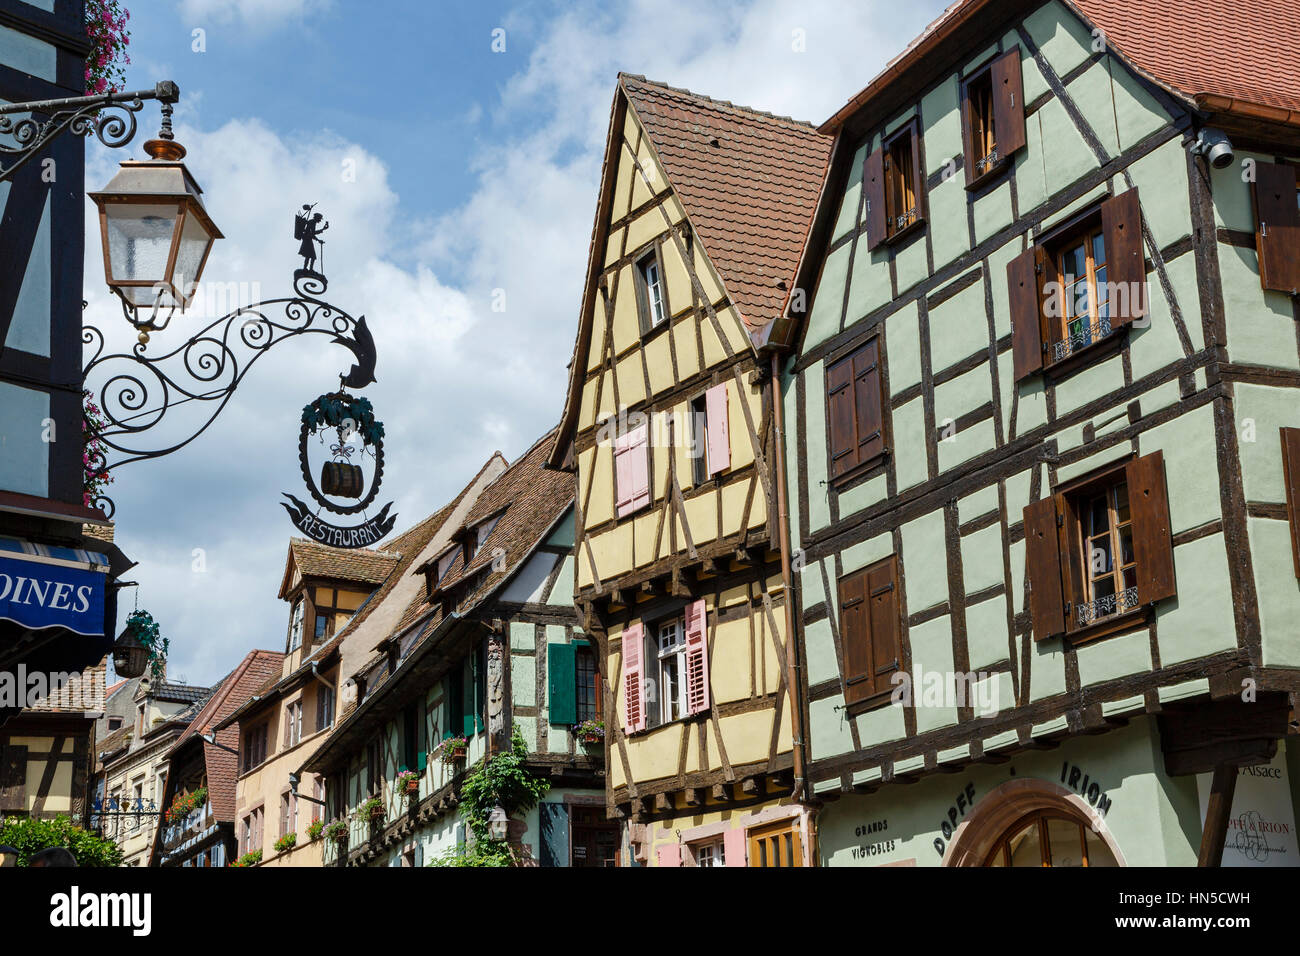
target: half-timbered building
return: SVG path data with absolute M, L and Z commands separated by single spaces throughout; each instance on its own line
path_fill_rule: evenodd
M 163 818 L 155 833 L 148 865 L 166 867 L 225 867 L 237 861 L 236 790 L 240 752 L 237 726 L 217 728 L 221 721 L 245 703 L 282 669 L 283 653 L 266 650 L 250 651 L 233 671 L 224 677 L 195 714 L 167 752 L 165 781 L 161 801 Z
M 793 352 L 783 370 L 791 533 L 797 558 L 810 780 L 819 801 L 819 861 L 833 865 L 1210 865 L 1245 842 L 1270 863 L 1296 854 L 1292 805 L 1296 749 L 1287 741 L 1300 661 L 1297 477 L 1300 471 L 1296 157 L 1300 156 L 1300 91 L 1294 70 L 1296 3 L 1259 19 L 1220 1 L 1142 6 L 1115 0 L 961 0 L 820 129 L 835 138 L 834 156 L 788 310 L 766 344 Z M 1281 784 L 1258 831 L 1230 809 L 1239 768 L 1271 763 Z M 1264 805 L 1238 791 L 1238 810 Z
M 325 842 L 326 863 L 377 866 L 427 866 L 462 854 L 475 838 L 458 807 L 466 773 L 487 758 L 511 750 L 516 732 L 523 742 L 525 770 L 551 783 L 540 803 L 509 821 L 507 839 L 517 864 L 548 866 L 613 866 L 619 861 L 619 827 L 605 819 L 601 727 L 606 724 L 597 654 L 578 624 L 572 594 L 574 586 L 572 476 L 543 467 L 554 441 L 552 432 L 491 481 L 464 516 L 453 537 L 407 573 L 418 590 L 353 676 L 358 702 L 303 770 L 325 778 L 329 819 L 347 821 L 346 840 Z M 403 783 L 405 771 L 416 774 L 414 783 Z M 377 798 L 378 814 L 365 810 Z
M 566 405 L 550 464 L 576 472 L 576 603 L 600 651 L 608 725 L 606 797 L 610 814 L 626 824 L 627 862 L 654 865 L 805 865 L 812 857 L 807 811 L 796 798 L 798 735 L 793 629 L 788 618 L 788 563 L 782 561 L 782 503 L 771 366 L 756 349 L 787 295 L 826 165 L 831 139 L 803 124 L 621 74 L 615 94 Z
M 285 664 L 267 684 L 217 726 L 237 726 L 240 743 L 240 768 L 235 794 L 239 856 L 261 853 L 260 866 L 321 866 L 322 844 L 315 823 L 325 821 L 325 779 L 312 774 L 297 776 L 297 771 L 328 738 L 339 717 L 356 706 L 350 663 L 370 659 L 377 643 L 387 635 L 394 601 L 409 601 L 420 591 L 410 572 L 415 566 L 448 546 L 481 493 L 506 465 L 495 455 L 446 507 L 386 543 L 381 549 L 338 550 L 304 539 L 292 540 L 279 595 L 290 606 Z
M 115 589 L 109 585 L 130 564 L 110 541 L 86 535 L 84 525 L 108 526 L 108 520 L 85 499 L 82 436 L 82 280 L 85 229 L 84 142 L 80 136 L 62 135 L 0 185 L 0 414 L 0 662 L 0 671 L 13 673 L 20 664 L 30 672 L 79 672 L 100 662 L 111 647 L 115 623 Z M 43 4 L 5 4 L 0 22 L 0 102 L 17 103 L 83 95 L 85 58 L 90 46 L 85 29 L 83 0 L 52 0 Z M 0 702 L 0 722 L 22 706 Z

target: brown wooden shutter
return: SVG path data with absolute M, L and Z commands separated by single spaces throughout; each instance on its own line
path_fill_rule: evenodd
M 856 437 L 853 380 L 853 359 L 851 355 L 827 367 L 827 411 L 830 436 L 831 463 L 830 468 L 831 478 L 836 478 L 850 470 L 857 464 L 857 441 Z
M 1171 529 L 1162 451 L 1156 451 L 1148 455 L 1130 461 L 1127 466 L 1127 479 L 1138 587 L 1138 599 L 1141 604 L 1152 603 L 1176 595 Z
M 1040 371 L 1043 363 L 1042 330 L 1042 275 L 1037 267 L 1042 253 L 1041 247 L 1031 247 L 1009 262 L 1007 267 L 1009 307 L 1013 338 L 1013 363 L 1015 380 L 1019 382 Z
M 853 355 L 853 378 L 854 405 L 856 420 L 856 464 L 871 460 L 884 451 L 881 386 L 879 364 L 879 339 L 875 338 Z
M 863 180 L 865 192 L 865 218 L 867 229 L 867 247 L 869 251 L 876 248 L 886 237 L 886 219 L 884 159 L 882 150 L 877 149 L 868 156 L 866 161 Z
M 840 636 L 843 650 L 845 693 L 845 703 L 850 704 L 866 699 L 874 694 L 874 663 L 872 659 L 872 639 L 867 574 L 860 572 L 843 579 L 839 585 L 840 611 Z
M 1132 188 L 1102 203 L 1101 210 L 1106 258 L 1107 280 L 1110 285 L 1109 305 L 1112 328 L 1124 325 L 1146 314 L 1145 262 L 1140 202 L 1137 188 Z
M 1295 294 L 1300 288 L 1300 207 L 1297 203 L 1297 172 L 1295 166 L 1262 162 L 1256 162 L 1254 190 L 1256 217 L 1256 241 L 1262 288 Z
M 26 780 L 28 756 L 28 749 L 23 746 L 5 745 L 0 756 L 0 810 L 26 810 Z
M 1026 574 L 1029 584 L 1029 599 L 1033 636 L 1036 641 L 1063 633 L 1065 629 L 1065 611 L 1062 587 L 1062 566 L 1058 534 L 1058 513 L 1055 498 L 1048 497 L 1028 505 L 1023 512 L 1026 548 Z
M 896 559 L 891 556 L 868 569 L 867 578 L 872 640 L 872 654 L 875 692 L 879 694 L 891 689 L 891 677 L 899 668 L 899 634 Z
M 1006 159 L 1026 145 L 1026 137 L 1020 48 L 1017 46 L 998 57 L 992 64 L 993 120 L 996 149 L 999 159 Z
M 1296 576 L 1300 578 L 1300 428 L 1281 428 L 1282 452 L 1286 501 Z

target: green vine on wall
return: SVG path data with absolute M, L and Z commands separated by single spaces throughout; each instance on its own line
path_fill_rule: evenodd
M 434 859 L 430 865 L 437 866 L 501 867 L 513 865 L 514 861 L 506 841 L 491 838 L 489 820 L 493 809 L 500 805 L 509 818 L 532 809 L 550 789 L 550 781 L 529 771 L 526 766 L 527 748 L 518 724 L 512 727 L 511 749 L 497 754 L 477 765 L 467 773 L 461 788 L 459 809 L 475 838 L 475 844 L 467 850 L 456 849 Z

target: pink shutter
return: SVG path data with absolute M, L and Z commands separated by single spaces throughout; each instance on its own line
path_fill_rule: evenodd
M 686 672 L 688 713 L 692 715 L 706 711 L 710 705 L 707 635 L 707 612 L 704 600 L 697 600 L 686 608 Z
M 629 451 L 633 496 L 630 510 L 636 510 L 650 502 L 650 491 L 648 445 L 648 425 L 643 425 L 631 432 L 629 439 Z
M 617 497 L 616 510 L 619 518 L 649 503 L 648 426 L 643 425 L 615 438 L 614 447 Z
M 642 622 L 630 623 L 623 631 L 622 642 L 624 692 L 624 733 L 631 733 L 644 729 L 645 718 L 643 686 L 642 659 L 644 634 Z
M 616 508 L 617 514 L 620 518 L 630 511 L 633 498 L 633 482 L 629 444 L 630 434 L 625 434 L 616 437 L 614 441 L 614 457 L 616 485 Z
M 657 849 L 658 865 L 661 867 L 680 867 L 682 857 L 680 843 L 661 847 Z
M 730 457 L 727 385 L 723 383 L 707 389 L 706 396 L 708 456 L 708 471 L 710 475 L 716 474 L 728 468 L 730 464 Z
M 728 830 L 724 835 L 724 848 L 725 866 L 730 867 L 743 867 L 747 865 L 746 855 L 747 847 L 746 834 L 743 828 Z

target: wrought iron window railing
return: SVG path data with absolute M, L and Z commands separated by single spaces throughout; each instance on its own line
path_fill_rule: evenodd
M 899 232 L 916 222 L 919 214 L 919 206 L 914 205 L 910 209 L 895 217 L 895 233 Z
M 1089 323 L 1082 322 L 1071 323 L 1069 335 L 1053 344 L 1053 359 L 1059 361 L 1068 357 L 1083 348 L 1102 340 L 1112 334 L 1112 326 L 1108 316 L 1102 316 L 1096 321 Z
M 1138 594 L 1136 586 L 1087 602 L 1080 603 L 1076 609 L 1076 621 L 1078 626 L 1084 626 L 1091 623 L 1132 609 L 1138 606 Z
M 981 175 L 991 169 L 999 163 L 999 157 L 996 148 L 975 162 L 975 175 Z

